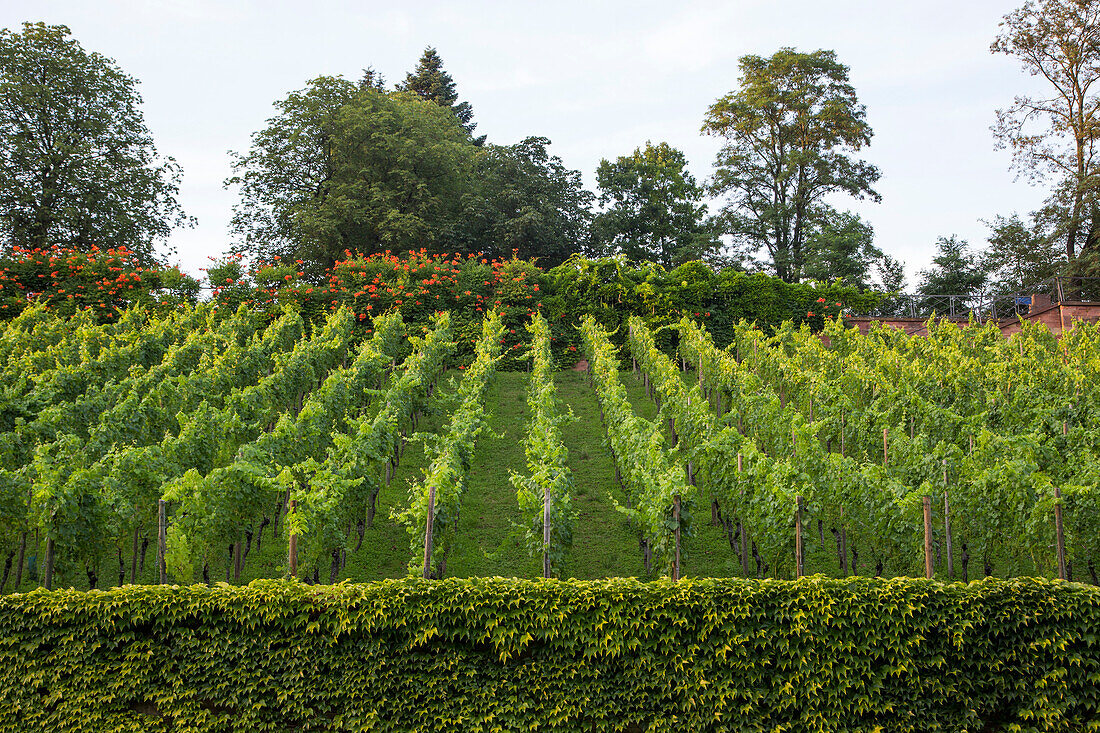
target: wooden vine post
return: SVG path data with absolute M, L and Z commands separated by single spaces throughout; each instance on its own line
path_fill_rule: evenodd
M 795 531 L 795 570 L 796 578 L 803 577 L 804 573 L 803 554 L 802 520 L 803 502 L 803 497 L 799 494 L 796 498 Z
M 673 582 L 678 582 L 680 578 L 681 552 L 681 536 L 680 527 L 681 505 L 681 498 L 679 494 L 673 495 L 674 537 L 675 549 L 672 578 Z
M 429 579 L 431 575 L 430 568 L 432 549 L 434 512 L 435 504 L 435 489 L 434 485 L 429 485 L 429 497 L 428 510 L 426 518 L 425 533 L 425 540 L 424 561 L 422 577 L 425 579 Z
M 158 502 L 158 532 L 157 555 L 158 582 L 163 585 L 167 583 L 166 560 L 166 514 L 167 502 L 161 498 Z
M 136 584 L 136 579 L 138 567 L 139 542 L 140 538 L 139 533 L 139 525 L 135 524 L 132 535 L 131 552 L 130 584 Z
M 747 578 L 749 574 L 747 539 L 747 533 L 743 514 L 739 522 L 740 528 L 740 539 L 743 576 Z M 738 473 L 743 472 L 743 457 L 741 453 L 737 453 L 737 469 Z
M 943 459 L 944 501 L 944 521 L 948 579 L 953 579 L 953 554 L 952 537 L 950 521 L 950 510 L 948 490 L 947 467 L 947 459 Z
M 44 572 L 44 586 L 46 590 L 52 590 L 53 578 L 54 557 L 55 553 L 55 542 L 52 536 L 47 536 L 45 549 Z
M 289 533 L 288 546 L 288 564 L 290 576 L 296 579 L 298 571 L 298 559 L 297 542 L 298 538 L 296 533 L 292 531 Z M 292 514 L 296 512 L 296 500 L 292 499 L 288 503 L 288 514 Z
M 1054 487 L 1055 503 L 1054 513 L 1055 517 L 1056 541 L 1056 554 L 1058 577 L 1064 581 L 1068 578 L 1067 566 L 1065 554 L 1064 532 L 1063 517 L 1061 503 L 1061 491 L 1059 487 Z M 1062 431 L 1064 436 L 1068 436 L 1068 421 L 1063 421 Z
M 551 578 L 551 565 L 549 552 L 550 546 L 551 531 L 550 518 L 550 497 L 549 484 L 544 489 L 543 528 L 543 578 Z
M 932 531 L 931 508 L 931 497 L 926 494 L 923 498 L 924 532 L 924 553 L 925 577 L 930 579 L 933 575 L 932 550 Z
M 1063 519 L 1061 501 L 1061 491 L 1059 487 L 1054 487 L 1055 503 L 1054 512 L 1055 518 L 1056 540 L 1056 553 L 1058 577 L 1063 580 L 1067 580 L 1067 567 L 1065 553 L 1065 549 Z
M 840 539 L 841 569 L 844 577 L 848 577 L 848 554 L 846 532 L 846 524 L 844 520 L 843 506 L 839 507 L 839 515 L 841 527 L 840 530 Z M 854 575 L 856 569 L 853 562 L 852 572 Z

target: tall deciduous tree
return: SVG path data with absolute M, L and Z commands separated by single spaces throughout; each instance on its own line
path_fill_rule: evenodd
M 839 280 L 846 284 L 864 288 L 872 287 L 872 275 L 877 265 L 883 261 L 884 253 L 873 244 L 874 232 L 870 224 L 851 212 L 839 212 L 829 207 L 824 207 L 816 215 L 807 235 L 805 261 L 802 274 L 804 278 L 821 281 Z
M 948 237 L 941 236 L 937 240 L 937 253 L 933 258 L 931 267 L 920 272 L 922 278 L 919 288 L 920 294 L 932 296 L 957 295 L 970 296 L 980 294 L 987 281 L 987 274 L 981 263 L 979 255 L 971 251 L 967 241 L 952 235 Z
M 84 250 L 125 246 L 145 260 L 154 260 L 156 242 L 167 237 L 173 227 L 188 222 L 177 201 L 180 167 L 170 158 L 159 158 L 141 112 L 137 81 L 120 70 L 112 59 L 83 49 L 65 26 L 25 23 L 21 33 L 0 29 L 0 248 L 70 246 Z
M 664 142 L 655 145 L 647 141 L 645 148 L 637 148 L 630 156 L 621 156 L 614 161 L 602 160 L 596 171 L 601 204 L 608 207 L 593 223 L 593 239 L 606 250 L 623 253 L 632 260 L 651 260 L 671 269 L 687 261 L 701 259 L 716 248 L 717 243 L 706 223 L 707 208 L 703 201 L 704 192 L 687 169 L 687 160 L 684 153 Z
M 455 82 L 449 73 L 444 70 L 442 60 L 434 47 L 426 47 L 414 71 L 407 74 L 405 80 L 397 85 L 398 90 L 413 93 L 423 99 L 431 101 L 450 110 L 461 123 L 477 145 L 484 145 L 485 135 L 473 139 L 473 133 L 477 125 L 472 122 L 473 115 L 472 106 L 466 101 L 459 102 Z
M 1053 175 L 1056 186 L 1051 203 L 1065 211 L 1065 223 L 1059 227 L 1068 260 L 1073 261 L 1082 249 L 1096 249 L 1100 233 L 1088 226 L 1088 207 L 1095 207 L 1100 189 L 1100 161 L 1096 157 L 1100 120 L 1100 3 L 1096 0 L 1041 0 L 1027 3 L 1005 17 L 990 51 L 1015 57 L 1029 74 L 1041 77 L 1049 84 L 1050 94 L 1043 96 L 1018 95 L 1010 108 L 999 110 L 993 131 L 1000 147 L 1011 148 L 1017 170 L 1035 179 Z
M 488 145 L 479 156 L 473 183 L 464 200 L 463 209 L 451 228 L 453 248 L 462 252 L 481 252 L 494 257 L 508 257 L 514 252 L 521 258 L 538 258 L 540 265 L 547 268 L 555 266 L 579 251 L 587 237 L 592 194 L 584 189 L 579 171 L 568 169 L 559 157 L 549 154 L 550 139 L 542 137 L 529 137 L 513 146 Z
M 235 207 L 232 228 L 237 238 L 235 251 L 264 258 L 278 256 L 306 260 L 317 270 L 330 266 L 347 249 L 368 253 L 435 245 L 438 235 L 456 215 L 468 185 L 476 151 L 456 118 L 446 109 L 407 93 L 387 93 L 339 78 L 321 76 L 277 103 L 278 114 L 253 136 L 251 150 L 233 160 L 235 174 L 225 184 L 240 186 L 241 200 Z
M 829 194 L 843 192 L 857 198 L 880 199 L 872 187 L 879 177 L 878 169 L 852 155 L 871 142 L 872 133 L 865 112 L 848 80 L 848 67 L 840 63 L 832 51 L 801 52 L 785 47 L 768 58 L 751 55 L 740 58 L 740 88 L 718 99 L 708 110 L 702 131 L 724 139 L 710 188 L 713 194 L 730 196 L 723 213 L 730 233 L 750 252 L 767 250 L 770 268 L 785 281 L 796 282 L 802 277 L 805 238 L 817 205 Z
M 991 231 L 988 237 L 989 246 L 981 255 L 982 268 L 989 273 L 990 286 L 999 293 L 1025 293 L 1033 291 L 1045 281 L 1059 274 L 1065 264 L 1065 257 L 1058 243 L 1044 233 L 1040 222 L 1033 222 L 1030 226 L 1014 213 L 1011 217 L 996 216 L 988 225 Z

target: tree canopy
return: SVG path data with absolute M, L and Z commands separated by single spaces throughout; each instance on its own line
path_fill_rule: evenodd
M 937 240 L 937 253 L 932 259 L 932 267 L 921 271 L 921 280 L 918 290 L 925 295 L 958 295 L 971 296 L 980 293 L 986 284 L 987 275 L 978 255 L 971 250 L 967 241 L 952 235 L 948 237 L 941 236 Z
M 435 246 L 440 234 L 455 216 L 468 186 L 476 151 L 457 118 L 449 110 L 409 93 L 383 92 L 368 84 L 359 85 L 339 77 L 321 77 L 276 103 L 277 112 L 264 129 L 253 134 L 251 151 L 234 157 L 234 175 L 226 183 L 240 188 L 240 202 L 235 206 L 232 228 L 237 238 L 236 251 L 269 260 L 275 256 L 303 260 L 320 269 L 331 266 L 346 250 L 372 252 Z
M 159 157 L 141 112 L 137 81 L 120 70 L 113 60 L 82 48 L 66 27 L 24 22 L 21 33 L 0 29 L 0 248 L 9 253 L 15 248 L 75 248 L 80 250 L 126 248 L 144 261 L 154 261 L 156 243 L 166 238 L 174 227 L 188 222 L 176 200 L 181 171 L 173 159 Z
M 717 100 L 707 111 L 702 131 L 723 138 L 724 144 L 718 155 L 710 188 L 712 194 L 729 196 L 723 212 L 727 230 L 747 252 L 767 251 L 767 266 L 786 282 L 797 282 L 803 275 L 806 237 L 819 203 L 828 195 L 841 192 L 857 198 L 880 199 L 872 187 L 879 177 L 878 169 L 852 155 L 870 143 L 872 134 L 865 111 L 848 79 L 848 67 L 840 63 L 832 51 L 801 52 L 783 47 L 769 58 L 751 55 L 740 58 L 740 87 Z
M 873 274 L 884 259 L 884 253 L 873 244 L 874 234 L 873 227 L 858 216 L 849 212 L 839 212 L 824 206 L 814 217 L 807 236 L 805 260 L 802 275 L 806 279 L 821 281 L 839 280 L 845 284 L 863 288 L 871 287 Z
M 472 184 L 464 197 L 462 210 L 450 230 L 454 250 L 465 253 L 484 253 L 492 257 L 508 257 L 515 253 L 521 258 L 537 258 L 542 267 L 553 267 L 579 251 L 587 236 L 592 194 L 584 189 L 579 171 L 567 169 L 560 158 L 549 153 L 550 140 L 543 137 L 529 137 L 512 146 L 487 145 L 479 154 Z
M 1065 258 L 1056 242 L 1044 234 L 1038 224 L 1027 225 L 1017 214 L 1008 217 L 998 216 L 988 223 L 991 231 L 988 237 L 989 246 L 981 256 L 982 267 L 988 273 L 990 285 L 995 291 L 1003 293 L 1028 293 L 1045 281 L 1057 275 L 1065 263 Z
M 655 145 L 647 141 L 645 148 L 637 148 L 630 156 L 620 156 L 615 161 L 601 160 L 597 170 L 600 204 L 609 207 L 596 217 L 593 226 L 594 243 L 608 252 L 621 253 L 634 260 L 650 260 L 671 268 L 688 261 L 702 259 L 716 248 L 717 244 L 706 223 L 707 206 L 703 202 L 704 191 L 687 170 L 687 159 L 683 152 L 664 142 Z

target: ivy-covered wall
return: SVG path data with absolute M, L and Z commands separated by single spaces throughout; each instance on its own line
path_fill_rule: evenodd
M 588 582 L 504 579 L 400 580 L 361 585 L 309 586 L 287 581 L 257 581 L 246 587 L 126 587 L 106 592 L 44 591 L 0 597 L 0 731 L 602 731 L 1080 731 L 1100 727 L 1100 589 L 1070 583 L 1025 579 L 947 585 L 926 580 L 810 577 L 797 581 L 697 580 L 645 583 L 625 579 Z

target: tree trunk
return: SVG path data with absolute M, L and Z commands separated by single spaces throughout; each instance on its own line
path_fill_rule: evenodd
M 435 486 L 429 486 L 429 498 L 428 511 L 426 516 L 424 556 L 423 569 L 422 575 L 425 580 L 431 578 L 431 562 L 433 535 L 434 512 L 435 500 Z
M 48 590 L 52 590 L 53 578 L 53 570 L 55 547 L 54 539 L 51 537 L 47 537 L 46 540 L 44 569 L 44 587 Z
M 672 579 L 676 583 L 680 578 L 681 550 L 681 533 L 680 529 L 681 501 L 681 495 L 677 494 L 673 496 L 673 508 L 674 534 L 675 550 Z
M 291 577 L 296 578 L 298 574 L 298 562 L 297 539 L 297 534 L 291 532 L 288 537 L 288 569 Z M 296 512 L 296 500 L 290 500 L 289 507 L 290 512 Z
M 0 581 L 0 595 L 3 594 L 13 563 L 16 552 L 14 550 L 9 552 L 6 558 L 2 578 Z
M 256 535 L 256 546 L 258 552 L 261 546 L 261 542 L 263 531 L 271 522 L 271 521 L 267 516 L 266 513 L 262 518 L 258 531 Z
M 366 528 L 372 528 L 376 510 L 376 506 L 377 492 L 373 492 L 369 498 L 366 513 Z M 360 543 L 361 545 L 363 531 L 364 530 L 360 529 Z M 362 527 L 362 520 L 359 525 Z M 358 550 L 358 544 L 356 549 Z
M 364 539 L 366 526 L 364 520 L 361 516 L 357 522 L 357 527 L 358 539 L 353 552 L 358 552 L 362 545 Z
M 140 525 L 135 525 L 132 536 L 131 557 L 130 584 L 136 584 L 139 551 Z
M 543 578 L 551 578 L 551 564 L 549 551 L 551 535 L 550 512 L 550 495 L 548 484 L 544 489 L 543 528 Z
M 17 593 L 22 581 L 25 558 L 27 539 L 27 531 L 21 532 L 16 571 L 15 585 Z
M 330 569 L 329 585 L 333 585 L 335 583 L 340 571 L 340 553 L 338 549 L 333 551 L 332 556 L 332 561 Z
M 165 559 L 166 553 L 166 521 L 167 502 L 162 499 L 158 501 L 158 535 L 157 558 L 157 565 L 159 576 L 159 584 L 163 585 L 167 583 L 166 563 Z

